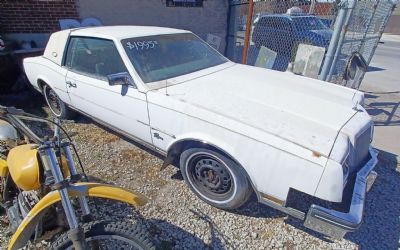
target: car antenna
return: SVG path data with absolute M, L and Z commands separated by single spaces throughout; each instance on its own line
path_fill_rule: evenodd
M 166 96 L 169 96 L 167 88 L 168 86 L 168 80 L 165 80 L 165 88 Z

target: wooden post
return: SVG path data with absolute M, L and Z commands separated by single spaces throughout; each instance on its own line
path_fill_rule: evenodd
M 247 17 L 246 25 L 246 29 L 244 41 L 244 45 L 242 57 L 242 62 L 243 64 L 247 64 L 248 49 L 249 47 L 251 30 L 252 26 L 253 12 L 254 3 L 253 0 L 249 0 L 248 12 Z

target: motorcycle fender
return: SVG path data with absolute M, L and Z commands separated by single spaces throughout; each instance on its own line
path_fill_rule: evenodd
M 124 202 L 134 206 L 142 206 L 148 202 L 147 198 L 140 194 L 131 192 L 131 191 L 111 185 L 95 183 L 90 183 L 80 182 L 82 183 L 77 183 L 68 187 L 68 193 L 71 198 L 75 198 L 81 195 L 85 196 L 103 198 Z M 49 193 L 38 202 L 31 210 L 21 223 L 15 233 L 12 237 L 9 243 L 8 249 L 18 249 L 25 246 L 33 233 L 38 222 L 45 214 L 48 209 L 61 200 L 60 193 L 56 190 Z

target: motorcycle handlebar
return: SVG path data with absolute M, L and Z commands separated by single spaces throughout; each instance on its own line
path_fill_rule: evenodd
M 14 107 L 7 107 L 6 110 L 8 114 L 15 115 L 24 115 L 25 113 L 22 109 L 18 109 Z
M 0 105 L 0 114 L 3 116 L 7 114 L 16 115 L 22 115 L 26 113 L 21 109 L 18 109 L 14 107 L 8 107 Z
M 14 126 L 21 132 L 27 136 L 36 143 L 40 144 L 44 142 L 41 138 L 34 133 L 22 120 L 26 120 L 37 121 L 41 122 L 52 123 L 56 125 L 56 127 L 60 126 L 57 122 L 53 122 L 47 119 L 30 114 L 26 113 L 24 110 L 15 108 L 16 107 L 7 107 L 0 105 L 0 117 L 2 117 L 12 124 Z M 57 131 L 57 136 L 59 136 L 58 133 Z
M 3 117 L 14 126 L 23 134 L 27 136 L 37 144 L 43 144 L 45 141 L 38 136 L 27 126 L 24 123 L 20 118 L 33 121 L 45 122 L 54 124 L 56 126 L 55 137 L 60 144 L 60 138 L 59 136 L 61 130 L 71 143 L 73 149 L 76 155 L 83 174 L 86 180 L 87 179 L 82 163 L 75 147 L 73 143 L 71 138 L 65 130 L 60 124 L 60 120 L 56 119 L 53 121 L 40 117 L 31 114 L 25 113 L 22 109 L 18 109 L 14 107 L 7 107 L 0 105 L 0 118 Z

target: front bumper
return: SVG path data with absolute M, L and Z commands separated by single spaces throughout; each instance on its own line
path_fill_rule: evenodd
M 343 238 L 347 232 L 353 232 L 358 229 L 362 222 L 365 198 L 367 192 L 372 185 L 377 175 L 373 170 L 377 163 L 377 153 L 370 147 L 369 152 L 371 158 L 357 173 L 351 200 L 350 210 L 347 213 L 325 208 L 317 205 L 312 205 L 307 214 L 304 224 L 306 227 L 332 237 L 337 238 Z

